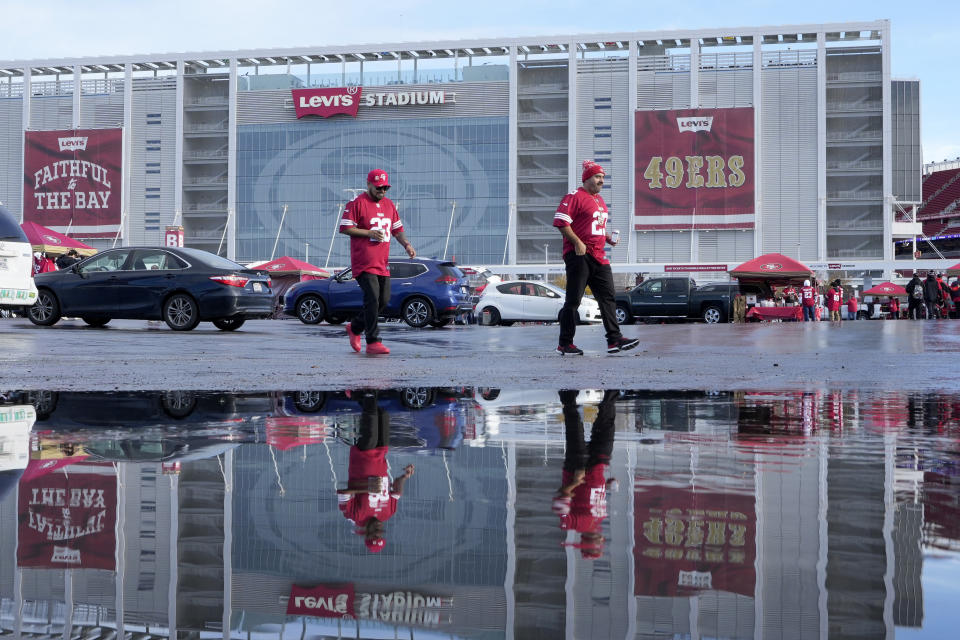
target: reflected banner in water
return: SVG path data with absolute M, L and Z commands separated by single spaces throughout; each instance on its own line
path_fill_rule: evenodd
M 437 637 L 484 638 L 707 637 L 884 637 L 908 628 L 915 637 L 951 637 L 952 607 L 960 593 L 955 577 L 960 561 L 960 395 L 799 391 L 794 393 L 615 390 L 541 390 L 412 387 L 403 389 L 229 393 L 193 392 L 8 392 L 0 396 L 0 622 L 4 633 L 92 638 L 114 636 L 118 628 L 141 637 Z

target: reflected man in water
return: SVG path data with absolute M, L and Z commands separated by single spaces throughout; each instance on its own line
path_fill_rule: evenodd
M 615 491 L 617 480 L 604 478 L 609 465 L 614 441 L 616 408 L 615 402 L 620 392 L 613 390 L 605 391 L 591 430 L 590 444 L 585 443 L 584 425 L 577 406 L 578 390 L 561 390 L 559 394 L 563 409 L 566 445 L 566 452 L 562 475 L 562 484 L 553 501 L 553 509 L 560 517 L 560 528 L 565 531 L 574 530 L 581 534 L 580 541 L 572 545 L 580 549 L 582 557 L 589 559 L 599 558 L 603 552 L 605 541 L 602 531 L 602 523 L 607 515 L 606 491 L 608 487 Z
M 360 420 L 359 438 L 349 451 L 348 488 L 337 490 L 339 507 L 344 516 L 356 525 L 356 534 L 364 536 L 365 545 L 371 553 L 381 552 L 385 545 L 385 521 L 395 514 L 406 480 L 414 474 L 414 464 L 406 465 L 403 473 L 391 481 L 386 458 L 389 442 L 390 414 L 378 405 L 378 394 L 376 390 L 355 391 L 353 396 L 358 400 L 362 409 Z

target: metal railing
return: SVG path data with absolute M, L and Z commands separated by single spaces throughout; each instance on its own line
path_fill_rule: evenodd
M 191 124 L 184 128 L 187 133 L 225 132 L 229 129 L 226 120 L 218 123 L 207 123 Z
M 882 72 L 868 71 L 866 72 L 850 72 L 828 73 L 825 79 L 829 82 L 869 82 L 882 80 Z
M 229 104 L 229 99 L 225 96 L 207 96 L 203 97 L 194 97 L 189 100 L 188 106 L 221 106 Z
M 544 83 L 546 84 L 530 85 L 524 85 L 522 84 L 518 86 L 518 93 L 527 95 L 532 94 L 543 94 L 563 92 L 568 91 L 568 85 L 565 83 Z
M 530 169 L 520 168 L 517 172 L 519 178 L 530 177 L 554 177 L 566 179 L 567 175 L 567 172 L 565 168 L 559 169 Z
M 551 121 L 566 121 L 568 118 L 568 112 L 564 111 L 558 112 L 540 112 L 524 113 L 518 114 L 518 121 L 522 122 Z
M 550 150 L 558 149 L 563 150 L 567 148 L 567 140 L 557 141 L 544 141 L 538 140 L 536 141 L 524 141 L 518 142 L 518 150 L 539 150 L 541 149 Z
M 863 101 L 861 102 L 828 102 L 826 106 L 828 111 L 882 111 L 882 101 Z
M 852 191 L 841 191 L 827 192 L 826 196 L 828 199 L 839 200 L 881 200 L 883 194 L 881 190 L 854 190 Z
M 853 141 L 876 140 L 882 140 L 882 131 L 868 131 L 838 132 L 828 132 L 826 138 L 829 141 Z
M 228 182 L 228 178 L 226 176 L 218 177 L 200 177 L 184 178 L 183 184 L 189 186 L 226 186 Z
M 883 231 L 883 225 L 882 221 L 870 220 L 852 220 L 848 221 L 832 221 L 827 223 L 827 229 L 832 231 L 843 230 L 856 230 L 860 231 L 871 230 L 881 232 Z
M 184 152 L 184 158 L 186 160 L 222 159 L 227 160 L 228 158 L 228 151 L 224 149 L 222 150 L 215 150 L 209 151 L 205 150 Z
M 882 162 L 878 160 L 861 160 L 859 161 L 829 161 L 825 164 L 827 169 L 840 170 L 879 169 L 882 169 Z

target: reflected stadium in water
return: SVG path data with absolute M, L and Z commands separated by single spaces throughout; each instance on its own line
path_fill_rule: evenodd
M 960 596 L 953 580 L 960 556 L 960 395 L 802 391 L 797 393 L 612 390 L 519 390 L 480 388 L 407 388 L 403 389 L 232 393 L 190 392 L 6 392 L 0 403 L 0 622 L 4 634 L 73 638 L 124 637 L 413 638 L 884 637 L 906 628 L 921 637 L 946 637 L 952 612 L 939 604 Z

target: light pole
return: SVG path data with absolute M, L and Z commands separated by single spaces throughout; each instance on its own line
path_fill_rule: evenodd
M 545 260 L 545 265 L 549 263 L 548 258 L 548 254 L 549 244 L 544 244 Z
M 340 224 L 340 221 L 345 205 L 341 204 L 338 209 L 336 224 L 333 230 L 324 267 L 328 266 L 330 257 L 336 236 L 338 232 Z M 351 200 L 356 198 L 358 194 L 366 191 L 366 189 L 348 188 L 343 190 L 351 193 Z

